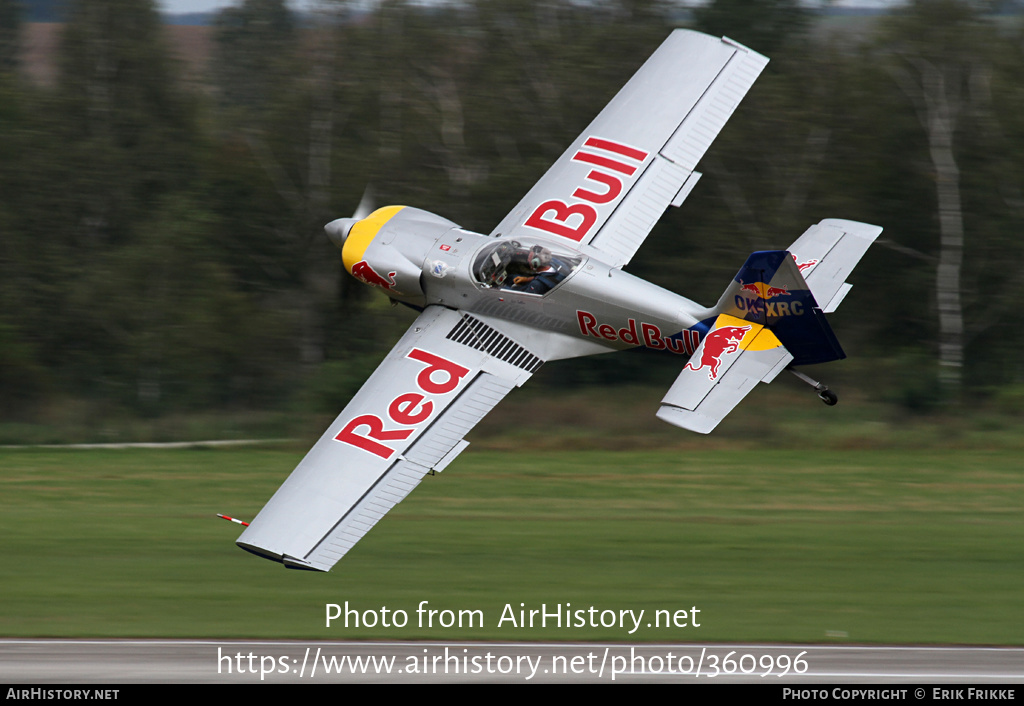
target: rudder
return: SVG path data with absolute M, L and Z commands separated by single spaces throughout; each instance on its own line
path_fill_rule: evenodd
M 713 311 L 714 316 L 724 314 L 762 325 L 772 331 L 783 345 L 793 356 L 792 366 L 828 362 L 846 357 L 821 308 L 816 301 L 795 260 L 788 250 L 753 252 L 727 288 Z

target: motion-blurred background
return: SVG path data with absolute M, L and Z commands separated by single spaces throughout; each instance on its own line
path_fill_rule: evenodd
M 0 443 L 177 439 L 199 436 L 285 435 L 323 426 L 308 415 L 334 416 L 413 317 L 346 275 L 321 225 L 353 211 L 369 184 L 379 205 L 401 203 L 433 210 L 467 228 L 488 232 L 675 26 L 734 37 L 772 60 L 701 165 L 705 178 L 682 209 L 670 209 L 628 269 L 702 303 L 713 303 L 750 250 L 786 247 L 809 225 L 830 216 L 881 224 L 886 232 L 854 274 L 855 287 L 833 324 L 851 359 L 822 374 L 847 403 L 870 399 L 891 420 L 955 409 L 1013 415 L 1024 411 L 1024 367 L 1021 360 L 1024 232 L 1024 3 L 933 0 L 867 7 L 774 0 L 716 0 L 700 6 L 650 0 L 467 2 L 323 2 L 290 8 L 281 0 L 248 0 L 197 15 L 164 15 L 153 0 L 0 0 Z M 602 387 L 589 406 L 614 398 L 623 385 L 666 389 L 677 372 L 672 357 L 629 353 L 545 367 L 541 388 L 572 394 Z

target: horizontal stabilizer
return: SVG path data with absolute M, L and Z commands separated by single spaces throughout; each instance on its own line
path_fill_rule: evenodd
M 824 313 L 831 313 L 836 309 L 851 287 L 845 280 L 881 232 L 881 227 L 853 221 L 837 219 L 825 219 L 810 228 L 792 244 L 789 250 L 816 300 L 822 304 Z
M 759 324 L 746 321 L 727 315 L 720 315 L 662 401 L 657 416 L 668 423 L 700 433 L 709 433 L 753 388 L 758 381 L 770 382 L 788 365 L 793 358 L 772 331 Z

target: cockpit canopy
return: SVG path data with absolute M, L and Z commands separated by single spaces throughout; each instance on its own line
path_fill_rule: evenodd
M 484 286 L 510 291 L 515 291 L 539 295 L 545 294 L 570 275 L 582 263 L 582 258 L 551 250 L 547 245 L 516 240 L 504 240 L 485 247 L 477 256 L 473 266 L 473 273 L 476 280 Z

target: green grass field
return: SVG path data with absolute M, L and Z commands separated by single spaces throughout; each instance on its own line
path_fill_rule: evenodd
M 241 528 L 215 518 L 217 511 L 251 519 L 303 455 L 299 446 L 240 450 L 0 450 L 0 535 L 4 544 L 0 575 L 0 634 L 8 636 L 111 636 L 552 640 L 745 641 L 1024 644 L 1024 479 L 1018 447 L 987 451 L 976 448 L 809 450 L 733 448 L 720 441 L 713 447 L 647 451 L 540 450 L 528 458 L 521 452 L 470 449 L 443 473 L 426 480 L 327 575 L 293 571 L 244 553 L 233 544 Z M 646 610 L 644 625 L 632 635 L 618 627 L 516 627 L 498 622 L 507 603 L 518 612 L 522 602 L 528 610 L 570 604 L 572 609 Z M 325 604 L 347 602 L 360 611 L 405 610 L 410 620 L 405 628 L 325 626 Z M 420 628 L 415 610 L 422 600 L 435 610 L 480 610 L 484 626 Z M 654 610 L 678 610 L 698 607 L 700 627 L 645 627 Z

